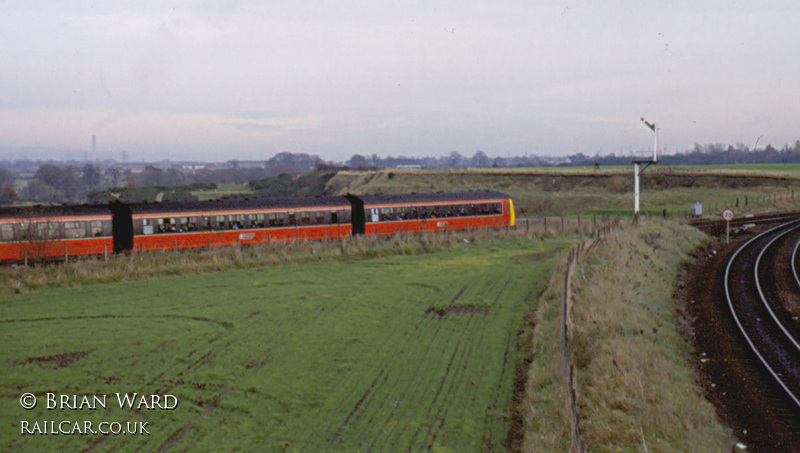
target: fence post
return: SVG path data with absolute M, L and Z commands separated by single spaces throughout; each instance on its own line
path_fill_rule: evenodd
M 68 251 L 67 247 L 64 248 L 65 264 L 68 264 L 69 260 L 67 259 L 69 258 Z
M 107 266 L 108 263 L 108 256 L 107 247 L 105 244 L 103 247 L 103 251 L 104 261 Z

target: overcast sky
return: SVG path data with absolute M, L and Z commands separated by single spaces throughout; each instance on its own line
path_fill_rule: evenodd
M 672 154 L 697 142 L 741 143 L 780 146 L 800 138 L 800 1 L 491 1 L 222 1 L 0 1 L 0 158 L 112 158 L 120 161 L 124 150 L 128 160 L 185 159 L 220 161 L 237 158 L 262 160 L 282 151 L 314 153 L 328 160 L 345 160 L 353 154 L 440 156 L 455 150 L 468 156 L 481 149 L 490 156 L 625 153 L 652 150 L 652 133 L 639 121 L 642 116 L 659 124 L 659 146 Z M 97 135 L 97 155 L 91 156 L 91 135 Z

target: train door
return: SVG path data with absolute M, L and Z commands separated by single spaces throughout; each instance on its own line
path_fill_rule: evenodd
M 112 212 L 112 223 L 113 249 L 114 253 L 118 253 L 133 250 L 133 228 L 132 213 L 130 208 L 119 201 L 115 201 L 109 205 Z

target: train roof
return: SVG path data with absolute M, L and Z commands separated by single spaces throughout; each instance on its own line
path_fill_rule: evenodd
M 321 196 L 319 197 L 233 198 L 220 200 L 148 202 L 124 204 L 135 214 L 169 213 L 178 212 L 217 211 L 260 209 L 315 207 L 331 208 L 351 205 L 345 196 Z M 461 192 L 410 193 L 400 194 L 369 194 L 356 196 L 367 205 L 384 204 L 473 201 L 507 199 L 510 195 L 495 191 L 466 191 Z M 111 214 L 110 204 L 85 204 L 83 205 L 44 205 L 5 207 L 0 207 L 0 219 L 18 219 L 61 216 L 95 216 Z
M 322 196 L 318 197 L 266 198 L 235 198 L 218 200 L 196 201 L 169 201 L 157 203 L 142 203 L 126 204 L 134 214 L 156 213 L 163 212 L 206 211 L 216 211 L 262 209 L 302 207 L 326 207 L 349 206 L 349 201 L 343 196 Z
M 94 216 L 111 215 L 107 205 L 86 204 L 84 205 L 42 205 L 22 206 L 0 207 L 0 219 L 29 219 L 47 217 L 78 216 Z
M 439 202 L 456 201 L 492 200 L 501 199 L 506 199 L 511 198 L 507 194 L 495 191 L 467 191 L 463 192 L 446 192 L 424 193 L 390 194 L 370 194 L 358 196 L 365 204 L 400 203 Z

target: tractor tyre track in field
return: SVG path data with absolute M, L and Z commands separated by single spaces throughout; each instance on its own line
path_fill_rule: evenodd
M 344 422 L 340 424 L 331 440 L 331 445 L 338 439 L 348 424 L 354 420 L 356 413 L 362 406 L 367 395 L 374 390 L 381 375 L 388 369 L 390 369 L 398 355 L 392 355 L 389 360 L 385 362 L 383 366 L 368 388 L 364 391 L 355 405 L 346 418 Z M 408 329 L 403 336 L 407 337 L 415 337 L 422 323 L 426 320 L 427 316 L 425 316 L 416 322 L 413 329 Z M 395 338 L 387 334 L 379 350 L 383 350 L 389 342 L 399 342 L 399 339 Z M 421 364 L 419 361 L 413 375 L 418 375 Z M 405 393 L 401 393 L 403 396 Z
M 341 434 L 344 429 L 374 389 L 377 384 L 381 379 L 383 377 L 386 370 L 386 366 L 379 371 L 377 376 L 373 380 L 368 388 L 364 392 L 361 397 L 356 403 L 355 405 L 348 414 L 345 419 L 341 424 L 339 428 L 334 435 L 332 440 L 335 441 Z
M 431 320 L 443 324 L 442 318 L 451 315 L 468 314 L 453 329 L 462 333 L 451 356 L 451 362 L 440 380 L 438 388 L 426 412 L 426 418 L 432 420 L 423 441 L 417 446 L 422 449 L 431 449 L 444 425 L 451 406 L 437 407 L 438 401 L 447 401 L 460 383 L 459 377 L 468 369 L 473 356 L 473 352 L 477 344 L 482 344 L 486 332 L 482 330 L 476 333 L 472 324 L 476 314 L 481 314 L 483 319 L 491 312 L 490 308 L 495 307 L 506 288 L 509 280 L 503 282 L 489 307 L 453 306 L 456 301 L 460 299 L 467 290 L 467 286 L 462 287 L 445 308 L 437 310 L 427 309 L 425 315 L 436 313 L 439 317 Z M 392 438 L 400 439 L 405 432 L 406 427 L 401 425 L 399 433 L 396 426 L 386 431 L 397 412 L 393 411 L 384 420 L 378 431 L 385 440 L 391 442 Z M 496 406 L 500 393 L 496 393 L 492 402 L 487 405 L 482 444 L 489 446 L 489 450 L 493 450 L 488 425 L 491 421 L 492 408 Z M 506 343 L 506 350 L 504 354 L 504 365 L 498 386 L 502 387 L 501 383 L 505 375 L 510 349 L 514 343 L 514 337 L 510 336 Z M 419 427 L 413 436 L 409 448 L 414 449 L 414 442 L 421 433 Z M 372 451 L 380 439 L 376 436 L 366 451 Z M 415 381 L 411 381 L 400 395 L 405 395 Z M 462 342 L 463 338 L 469 338 L 469 345 L 465 348 Z M 424 356 L 418 363 L 418 368 L 424 360 Z
M 476 341 L 470 341 L 465 349 L 459 357 L 456 365 L 460 364 L 462 366 L 456 366 L 453 375 L 447 376 L 450 370 L 449 366 L 445 377 L 449 377 L 449 385 L 443 396 L 443 401 L 447 402 L 452 400 L 451 396 L 456 388 L 456 385 L 461 383 L 460 377 L 464 374 L 475 346 Z M 445 404 L 437 413 L 434 419 L 438 419 L 435 429 L 431 428 L 426 436 L 423 446 L 428 449 L 432 448 L 439 434 L 444 426 L 447 415 L 453 404 Z M 465 326 L 465 331 L 469 331 L 468 327 L 472 322 L 475 314 L 471 314 Z M 461 341 L 458 342 L 457 348 L 461 347 Z M 469 338 L 472 339 L 472 334 Z
M 440 411 L 438 411 L 434 414 L 433 412 L 440 397 L 442 397 L 442 391 L 446 383 L 450 380 L 450 385 L 445 393 L 446 396 L 452 389 L 455 382 L 455 377 L 459 374 L 455 371 L 452 380 L 450 374 L 456 359 L 460 351 L 463 353 L 461 345 L 465 335 L 460 335 L 446 367 L 444 374 L 441 378 L 438 386 L 426 412 L 426 419 L 431 420 L 438 420 Z M 419 447 L 428 449 L 432 447 L 431 441 L 428 440 L 434 431 L 432 423 L 424 436 L 421 446 Z M 419 434 L 419 430 L 414 434 L 409 449 L 413 446 L 415 440 Z M 464 331 L 470 323 L 475 314 L 470 314 L 464 329 Z
M 413 332 L 410 330 L 406 332 L 406 337 L 413 337 L 419 330 L 420 325 L 424 322 L 428 321 L 433 322 L 438 322 L 438 319 L 427 316 L 431 311 L 429 309 L 425 311 L 425 315 L 415 325 Z M 425 352 L 420 356 L 419 360 L 416 360 L 416 366 L 413 371 L 414 372 L 408 373 L 413 376 L 419 376 L 421 375 L 420 371 L 427 359 L 426 358 L 431 352 L 431 348 L 426 348 Z M 411 386 L 415 384 L 416 380 L 410 380 L 402 391 L 398 392 L 397 406 L 401 405 L 404 398 L 407 393 L 413 390 Z M 434 344 L 439 332 L 441 328 L 441 323 L 437 323 L 437 328 L 434 332 L 429 343 Z M 389 416 L 391 417 L 384 422 L 384 427 L 393 418 L 394 412 Z M 377 440 L 377 436 L 369 447 L 372 448 Z M 402 435 L 406 428 L 403 428 L 399 434 Z M 387 434 L 394 434 L 394 429 L 393 431 Z M 391 364 L 392 360 L 387 365 Z

